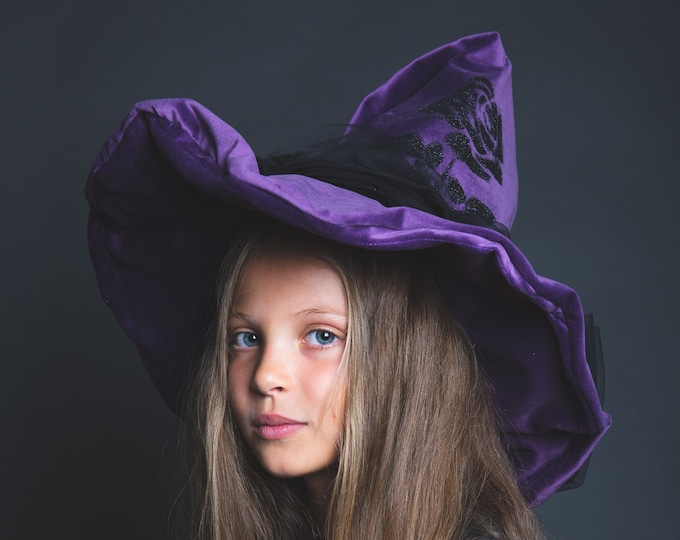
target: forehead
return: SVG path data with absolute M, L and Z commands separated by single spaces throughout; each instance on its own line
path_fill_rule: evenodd
M 271 250 L 265 249 L 254 252 L 244 266 L 239 286 L 236 290 L 235 302 L 236 306 L 255 301 L 272 302 L 283 299 L 290 303 L 313 303 L 320 307 L 325 304 L 330 304 L 336 309 L 346 310 L 346 295 L 341 277 L 333 265 L 317 256 L 297 250 L 287 251 L 276 249 Z

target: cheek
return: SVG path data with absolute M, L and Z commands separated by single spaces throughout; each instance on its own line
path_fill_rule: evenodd
M 347 395 L 346 386 L 344 386 L 337 391 L 333 399 L 333 404 L 332 409 L 334 416 L 335 421 L 341 426 L 345 423 L 344 422 Z
M 227 373 L 227 395 L 229 404 L 240 424 L 241 420 L 240 416 L 244 414 L 247 408 L 247 400 L 249 384 L 249 377 L 245 370 L 234 367 L 230 363 Z
M 314 401 L 319 404 L 324 412 L 324 421 L 328 429 L 335 431 L 341 426 L 344 420 L 344 415 L 347 391 L 346 389 L 347 385 L 345 377 L 335 369 L 315 378 L 315 384 L 312 385 L 315 396 Z

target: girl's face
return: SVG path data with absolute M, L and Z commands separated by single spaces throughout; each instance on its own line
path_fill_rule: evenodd
M 236 421 L 244 437 L 264 468 L 273 475 L 280 477 L 302 477 L 311 481 L 316 473 L 326 474 L 329 467 L 337 463 L 339 443 L 341 437 L 345 396 L 345 382 L 339 371 L 347 332 L 347 304 L 343 285 L 339 275 L 326 263 L 310 256 L 271 254 L 258 254 L 247 265 L 241 285 L 236 294 L 233 311 L 228 321 L 230 352 L 228 371 L 229 401 Z

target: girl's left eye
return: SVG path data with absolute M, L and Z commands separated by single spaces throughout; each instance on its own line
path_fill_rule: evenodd
M 310 344 L 318 346 L 327 346 L 332 344 L 339 338 L 334 334 L 327 330 L 313 330 L 307 334 L 306 339 Z

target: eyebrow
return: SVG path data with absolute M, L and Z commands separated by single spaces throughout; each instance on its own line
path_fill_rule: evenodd
M 246 314 L 241 312 L 232 312 L 227 319 L 227 323 L 233 319 L 238 319 L 244 323 L 250 326 L 255 326 L 256 324 L 255 320 L 250 317 Z
M 325 315 L 345 320 L 349 317 L 346 312 L 335 311 L 329 307 L 323 307 L 319 308 L 310 308 L 293 314 L 293 316 L 297 318 L 312 315 Z M 246 314 L 246 313 L 235 311 L 229 315 L 228 320 L 234 319 L 238 319 L 249 325 L 256 325 L 256 321 Z
M 301 317 L 309 315 L 328 315 L 340 318 L 347 319 L 347 313 L 345 312 L 336 311 L 328 307 L 323 307 L 321 308 L 312 308 L 300 311 L 293 316 L 297 317 Z

